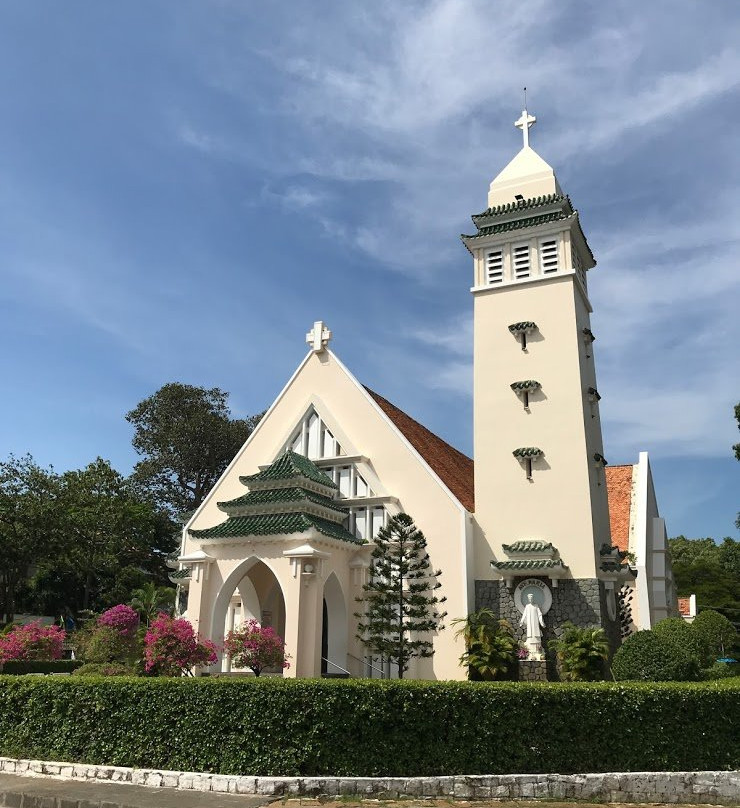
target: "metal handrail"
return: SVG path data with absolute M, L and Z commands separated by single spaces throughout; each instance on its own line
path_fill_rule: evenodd
M 332 665 L 340 671 L 346 674 L 351 677 L 352 675 L 349 671 L 343 668 L 336 663 L 326 658 L 322 657 L 321 660 L 329 665 Z
M 364 660 L 357 657 L 347 652 L 347 656 L 363 664 L 368 666 L 372 669 L 377 671 L 381 674 L 381 678 L 386 678 L 386 673 L 382 669 L 375 666 L 370 662 L 366 659 Z

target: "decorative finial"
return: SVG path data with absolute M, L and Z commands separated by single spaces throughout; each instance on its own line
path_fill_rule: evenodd
M 322 320 L 314 323 L 313 329 L 306 334 L 306 341 L 309 345 L 314 353 L 321 353 L 327 346 L 332 337 L 332 333 Z
M 515 127 L 522 129 L 523 135 L 523 144 L 525 148 L 529 147 L 529 129 L 536 121 L 536 116 L 530 116 L 527 111 L 526 87 L 524 87 L 524 108 L 521 116 L 515 123 Z

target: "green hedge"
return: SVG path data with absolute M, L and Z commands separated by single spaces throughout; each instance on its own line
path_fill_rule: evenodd
M 417 775 L 731 769 L 739 766 L 740 685 L 731 681 L 669 684 L 617 683 L 536 684 L 468 682 L 377 682 L 360 680 L 48 678 L 0 677 L 0 755 L 29 758 L 180 770 L 260 775 L 412 776 Z
M 82 666 L 82 662 L 78 660 L 72 660 L 60 659 L 62 660 L 40 661 L 42 660 L 26 661 L 10 661 L 0 664 L 0 674 L 13 675 L 40 674 L 63 673 L 70 673 Z

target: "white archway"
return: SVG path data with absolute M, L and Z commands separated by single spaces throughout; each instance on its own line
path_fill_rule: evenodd
M 345 597 L 336 575 L 332 572 L 325 582 L 323 596 L 322 656 L 326 661 L 322 661 L 322 672 L 330 674 L 343 673 L 347 668 L 348 618 Z
M 227 577 L 223 583 L 213 604 L 210 639 L 220 648 L 223 644 L 228 612 L 234 592 L 238 590 L 241 600 L 241 620 L 254 619 L 261 623 L 269 611 L 270 623 L 281 636 L 285 637 L 285 599 L 278 577 L 272 568 L 262 559 L 252 556 L 240 563 Z M 225 661 L 219 652 L 219 660 L 214 666 L 220 670 L 225 670 Z

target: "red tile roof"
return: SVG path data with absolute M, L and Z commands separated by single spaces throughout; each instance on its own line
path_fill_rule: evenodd
M 679 615 L 684 616 L 689 616 L 690 612 L 690 597 L 677 597 Z
M 633 469 L 633 465 L 606 466 L 606 477 L 611 537 L 612 544 L 616 546 L 623 551 L 629 551 L 629 533 Z
M 378 394 L 366 387 L 367 391 L 383 411 L 390 419 L 464 507 L 467 511 L 474 512 L 474 489 L 473 460 L 453 447 Z

